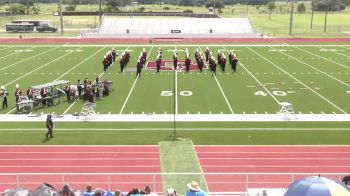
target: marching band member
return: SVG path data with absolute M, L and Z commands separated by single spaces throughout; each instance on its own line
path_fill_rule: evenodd
M 141 72 L 143 65 L 143 64 L 140 59 L 139 59 L 136 66 L 137 70 L 136 77 L 139 78 L 141 77 Z
M 29 100 L 33 100 L 34 92 L 32 88 L 30 87 L 28 87 L 27 94 L 27 96 Z
M 157 59 L 156 62 L 157 69 L 157 73 L 159 73 L 161 65 L 162 56 L 161 53 L 158 53 Z
M 16 104 L 20 102 L 21 101 L 21 97 L 22 93 L 20 89 L 19 88 L 19 84 L 16 84 L 15 99 L 16 97 Z
M 3 97 L 2 108 L 3 109 L 8 108 L 8 103 L 7 99 L 8 93 L 3 85 L 2 87 L 1 85 L 0 91 L 1 89 L 0 93 L 0 97 L 1 96 Z
M 208 47 L 206 47 L 205 52 L 205 61 L 208 62 L 209 58 L 210 52 Z
M 219 60 L 220 66 L 222 71 L 225 72 L 226 62 L 226 58 L 224 53 L 222 53 L 221 56 L 220 62 Z

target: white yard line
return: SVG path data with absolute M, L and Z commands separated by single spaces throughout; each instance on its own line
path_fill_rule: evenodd
M 1 56 L 0 59 L 2 59 L 13 55 L 20 54 L 15 52 L 4 56 Z M 3 48 L 2 50 L 4 50 Z
M 199 166 L 200 170 L 200 172 L 204 181 L 205 182 L 203 182 L 206 188 L 208 193 L 210 193 L 209 188 L 207 185 L 206 179 L 204 175 L 205 175 L 203 171 L 202 166 L 200 163 L 197 152 L 192 140 L 191 139 L 191 143 L 196 156 L 196 160 Z
M 344 68 L 349 69 L 350 69 L 350 67 L 346 66 L 342 64 L 329 59 L 314 53 L 308 51 L 292 45 L 291 46 L 302 51 L 310 54 L 314 56 L 316 56 L 320 58 L 328 61 L 338 65 Z
M 79 99 L 79 98 L 77 99 L 65 110 L 63 114 L 66 114 L 75 104 Z M 95 55 L 102 50 L 106 48 L 106 47 L 105 45 L 102 49 L 96 52 L 89 57 L 90 58 Z M 100 77 L 103 75 L 104 75 L 105 72 L 103 72 L 99 74 L 99 78 Z M 117 60 L 121 57 L 121 55 L 117 57 L 116 60 Z M 95 82 L 96 81 L 92 82 L 95 83 Z M 114 61 L 116 62 L 118 61 Z M 69 71 L 70 73 L 70 70 Z
M 206 128 L 177 128 L 177 130 L 188 131 L 213 131 L 211 130 L 220 131 L 333 131 L 331 130 L 338 131 L 350 131 L 350 128 L 296 128 L 274 127 L 264 127 L 248 128 L 250 127 L 244 128 L 246 127 L 238 128 L 220 128 L 214 127 L 210 128 L 208 127 Z M 160 128 L 154 127 L 156 128 L 55 128 L 55 131 L 169 131 L 174 129 L 172 128 Z M 48 129 L 42 128 L 1 128 L 0 131 L 43 131 Z
M 207 44 L 207 46 L 216 47 L 220 47 L 224 46 L 229 47 L 257 47 L 274 46 L 278 47 L 293 46 L 309 47 L 326 46 L 349 47 L 350 47 L 350 45 L 349 44 L 341 45 L 319 44 L 321 45 L 305 44 L 306 45 L 298 44 L 293 45 L 285 43 L 283 44 Z M 171 44 L 165 45 L 167 44 L 136 44 L 131 46 L 136 47 L 147 47 L 151 46 L 158 47 L 198 47 L 203 46 L 203 44 Z M 123 44 L 85 44 L 73 44 L 68 45 L 66 44 L 61 46 L 69 48 L 70 47 L 77 47 L 81 46 L 88 47 L 96 47 L 107 46 L 124 47 L 128 47 L 131 45 Z M 25 46 L 40 47 L 47 47 L 49 46 L 54 47 L 58 45 L 27 45 Z M 3 46 L 19 47 L 23 47 L 23 45 L 5 45 Z
M 175 79 L 174 83 L 175 87 L 174 91 L 175 95 L 174 94 L 175 98 L 175 104 L 174 102 L 175 106 L 175 114 L 178 114 L 178 83 L 177 85 L 178 81 L 177 83 L 178 77 L 178 70 L 176 70 L 174 68 L 174 75 Z M 176 46 L 174 50 L 175 52 L 176 48 Z M 178 67 L 176 68 L 178 69 Z
M 279 104 L 280 104 L 280 101 L 267 89 L 265 85 L 252 74 L 241 61 L 240 59 L 239 63 L 247 72 L 260 86 L 264 88 L 267 93 Z M 228 53 L 229 51 L 224 47 L 223 47 L 226 52 Z
M 321 73 L 337 81 L 342 84 L 343 84 L 348 87 L 350 87 L 350 85 L 340 80 L 335 77 L 330 75 L 323 71 L 307 63 L 305 63 L 305 62 L 298 59 L 293 56 L 281 51 L 278 51 L 281 53 L 301 63 Z M 271 47 L 271 48 L 275 49 L 272 47 Z
M 174 75 L 175 79 L 175 91 L 174 89 L 175 93 L 174 91 L 175 95 L 175 114 L 178 114 L 178 86 L 177 82 L 178 78 L 177 74 L 178 76 L 178 71 L 176 70 L 174 71 L 175 77 Z
M 12 64 L 7 66 L 0 69 L 0 71 L 4 70 L 15 65 L 28 60 L 41 55 L 49 52 L 58 48 L 63 47 L 61 46 L 57 46 L 57 47 L 50 49 L 35 55 L 25 59 Z M 19 53 L 15 53 L 13 54 L 17 54 Z M 69 52 L 68 54 L 70 54 Z
M 93 53 L 93 54 L 86 58 L 82 61 L 79 61 L 81 62 L 77 64 L 67 71 L 61 75 L 57 78 L 54 80 L 56 81 L 60 79 L 64 76 L 66 75 L 79 66 L 94 56 L 99 52 L 107 47 L 103 47 L 103 48 Z M 77 49 L 83 48 L 81 47 Z
M 135 86 L 138 80 L 138 78 L 136 77 L 132 86 L 127 96 L 121 109 L 119 113 L 119 114 L 123 114 L 122 113 L 126 105 L 131 94 L 132 93 Z M 150 55 L 154 46 L 152 46 L 146 58 L 147 60 Z M 145 63 L 148 64 L 148 61 Z
M 223 95 L 224 98 L 231 113 L 232 114 L 234 114 L 234 112 L 224 92 L 216 76 L 217 75 L 213 75 L 214 78 L 220 90 L 222 95 Z M 203 51 L 201 47 L 199 46 L 200 51 L 203 53 Z M 208 65 L 205 63 L 204 63 L 207 68 L 208 70 Z
M 124 109 L 131 94 L 138 80 L 138 78 L 136 77 L 132 86 L 127 96 L 121 109 L 119 113 L 119 114 L 123 114 L 122 113 Z
M 350 57 L 349 55 L 347 55 L 334 51 L 331 50 L 330 52 L 343 56 L 348 57 Z M 326 48 L 320 47 L 318 48 L 324 49 Z
M 12 48 L 13 47 L 5 47 L 1 49 L 0 50 L 0 51 Z
M 67 56 L 73 53 L 74 52 L 71 52 L 67 53 L 47 63 L 27 73 L 22 76 L 21 76 L 10 82 L 4 85 L 7 86 L 19 80 L 19 79 L 23 79 L 22 78 L 27 76 L 38 70 L 47 66 L 54 62 L 63 58 L 66 56 Z M 46 52 L 48 52 L 47 50 Z
M 248 47 L 247 48 L 259 56 L 263 59 L 267 61 L 274 66 L 280 70 L 284 73 L 292 78 L 314 93 L 327 102 L 338 110 L 345 114 L 347 114 L 348 113 L 335 104 L 320 94 L 313 89 L 309 87 L 309 86 L 305 84 L 301 81 L 293 76 L 288 72 L 283 69 L 271 61 L 266 58 L 265 57 L 254 50 Z

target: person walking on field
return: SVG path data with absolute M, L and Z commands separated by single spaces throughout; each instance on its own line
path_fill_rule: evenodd
M 49 113 L 47 116 L 46 122 L 46 126 L 48 130 L 48 132 L 46 134 L 46 138 L 49 138 L 50 135 L 50 139 L 51 138 L 55 137 L 53 135 L 53 129 L 54 125 L 51 114 Z

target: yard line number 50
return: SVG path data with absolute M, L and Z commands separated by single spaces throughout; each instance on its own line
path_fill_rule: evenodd
M 192 96 L 193 93 L 190 91 L 180 91 L 179 95 L 180 94 L 182 96 Z M 164 96 L 173 96 L 173 92 L 171 91 L 161 91 L 161 94 L 159 95 Z

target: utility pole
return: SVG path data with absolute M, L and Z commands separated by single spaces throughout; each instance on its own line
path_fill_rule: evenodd
M 9 1 L 10 5 L 10 14 L 11 24 L 13 19 L 12 6 L 12 0 Z
M 324 30 L 324 33 L 326 33 L 327 29 L 327 17 L 329 9 L 329 1 L 327 0 L 327 6 L 325 16 Z
M 290 22 L 289 35 L 292 35 L 293 33 L 292 28 L 293 30 L 293 23 L 294 19 L 293 19 L 294 5 L 294 0 L 290 0 L 292 1 L 291 7 Z
M 59 8 L 60 14 L 60 20 L 61 34 L 62 36 L 64 34 L 64 30 L 63 27 L 64 29 L 63 20 L 62 5 L 62 0 L 60 0 Z
M 311 17 L 311 26 L 310 26 L 312 30 L 313 26 L 313 22 L 314 10 L 314 0 L 312 0 L 311 3 L 312 14 Z
M 102 15 L 102 0 L 99 0 L 99 25 L 101 23 Z

